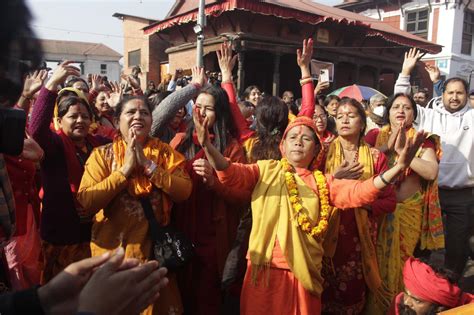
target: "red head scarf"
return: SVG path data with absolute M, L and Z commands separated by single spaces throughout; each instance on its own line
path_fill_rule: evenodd
M 318 141 L 319 142 L 315 144 L 320 146 L 321 143 L 317 135 L 317 130 L 316 126 L 314 122 L 311 118 L 304 116 L 299 116 L 288 124 L 287 128 L 286 128 L 279 146 L 282 157 L 286 157 L 283 146 L 283 142 L 286 137 L 288 132 L 293 128 L 299 126 L 305 126 L 311 129 L 314 133 Z M 318 168 L 324 154 L 320 147 L 318 154 L 313 161 L 310 167 L 310 170 L 314 170 Z
M 456 285 L 451 283 L 447 280 L 437 275 L 431 267 L 424 263 L 411 257 L 406 262 L 403 271 L 403 276 L 405 287 L 414 295 L 425 301 L 436 304 L 452 308 L 466 304 L 474 303 L 474 296 L 464 292 Z

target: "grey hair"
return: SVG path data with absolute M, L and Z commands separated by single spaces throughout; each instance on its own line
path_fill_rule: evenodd
M 387 99 L 386 97 L 380 94 L 374 94 L 370 99 L 369 103 L 372 105 L 373 103 L 383 101 L 385 102 Z

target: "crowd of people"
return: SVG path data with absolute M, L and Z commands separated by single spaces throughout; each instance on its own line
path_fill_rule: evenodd
M 40 67 L 41 54 L 33 49 L 27 7 L 17 2 L 15 22 L 2 22 L 2 28 L 12 33 L 5 55 L 9 57 L 10 47 L 21 47 L 22 58 L 31 60 L 27 70 L 13 72 L 10 57 L 3 58 L 0 71 L 2 107 L 14 107 L 27 115 L 22 154 L 0 156 L 0 215 L 2 246 L 1 313 L 182 314 L 432 314 L 474 303 L 473 296 L 458 286 L 471 251 L 474 221 L 474 110 L 469 103 L 469 85 L 461 78 L 441 79 L 438 68 L 427 66 L 436 96 L 431 100 L 423 88 L 412 96 L 410 75 L 422 54 L 414 48 L 407 52 L 392 97 L 377 94 L 366 100 L 328 95 L 329 82 L 314 83 L 309 69 L 313 51 L 313 39 L 304 40 L 295 57 L 300 71 L 301 100 L 295 100 L 296 91 L 284 91 L 281 97 L 269 95 L 253 84 L 237 95 L 233 74 L 237 58 L 227 41 L 216 52 L 220 71 L 212 73 L 191 65 L 189 72 L 178 69 L 157 86 L 151 80 L 142 91 L 139 66 L 115 83 L 93 73 L 84 79 L 72 61 L 61 62 L 48 78 L 48 70 Z M 181 267 L 169 270 L 157 263 L 150 214 L 160 227 L 172 227 L 193 243 L 193 256 Z M 435 260 L 433 253 L 444 253 L 444 263 Z

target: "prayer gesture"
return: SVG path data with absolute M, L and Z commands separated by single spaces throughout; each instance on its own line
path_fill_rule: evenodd
M 204 86 L 207 80 L 205 72 L 203 67 L 199 67 L 195 66 L 191 68 L 192 75 L 192 79 L 191 83 L 194 84 L 200 85 L 202 87 Z
M 48 73 L 46 70 L 36 70 L 35 72 L 28 74 L 25 80 L 23 89 L 22 96 L 26 98 L 30 98 L 34 96 L 34 95 L 43 85 Z
M 136 147 L 137 141 L 135 133 L 132 127 L 129 132 L 130 135 L 128 141 L 127 140 L 127 145 L 125 153 L 124 161 L 123 165 L 120 170 L 123 175 L 128 178 L 136 167 L 137 163 Z
M 422 131 L 418 131 L 414 138 L 410 138 L 406 139 L 405 143 L 402 150 L 399 154 L 399 158 L 397 164 L 397 165 L 403 169 L 407 169 L 410 165 L 418 150 L 427 137 L 427 132 Z M 404 131 L 400 131 L 400 133 L 407 133 Z
M 410 75 L 416 64 L 424 55 L 419 50 L 415 48 L 411 48 L 408 52 L 405 53 L 405 55 L 401 73 L 406 76 Z
M 203 182 L 207 184 L 208 186 L 212 186 L 215 182 L 214 171 L 211 165 L 208 160 L 202 159 L 198 159 L 193 162 L 193 169 L 198 175 L 202 176 L 203 180 Z
M 220 49 L 216 51 L 217 56 L 219 65 L 222 75 L 222 82 L 226 82 L 231 81 L 232 71 L 236 63 L 238 56 L 237 54 L 232 57 L 232 47 L 231 43 L 227 42 L 222 43 Z
M 399 131 L 393 148 L 398 155 L 400 155 L 402 152 L 405 146 L 407 140 L 406 133 L 405 122 L 402 122 L 399 127 L 398 129 Z
M 203 147 L 204 147 L 210 144 L 208 127 L 209 121 L 208 117 L 203 118 L 199 110 L 200 109 L 195 106 L 194 105 L 193 114 L 193 119 L 198 139 L 199 144 Z
M 426 64 L 425 69 L 428 73 L 432 82 L 435 83 L 439 81 L 440 79 L 440 71 L 438 67 L 436 66 L 431 65 L 427 65 Z
M 123 96 L 123 90 L 121 86 L 118 82 L 114 81 L 113 80 L 110 84 L 112 88 L 112 90 L 110 93 L 106 94 L 106 100 L 110 107 L 115 108 L 121 100 Z
M 303 42 L 303 47 L 301 51 L 301 49 L 297 49 L 297 63 L 301 70 L 301 74 L 302 78 L 309 78 L 311 75 L 309 66 L 310 64 L 313 53 L 313 41 L 310 37 L 309 39 L 304 39 Z
M 58 85 L 64 83 L 68 76 L 75 76 L 80 77 L 80 69 L 76 67 L 71 65 L 75 61 L 64 61 L 55 69 L 50 79 L 46 84 L 45 86 L 48 90 L 53 91 L 57 91 Z
M 339 179 L 359 179 L 363 172 L 364 166 L 358 162 L 349 162 L 345 159 L 342 164 L 339 167 L 333 174 L 334 178 Z

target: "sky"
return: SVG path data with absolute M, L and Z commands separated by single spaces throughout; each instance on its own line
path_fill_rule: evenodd
M 122 21 L 111 16 L 116 12 L 126 14 L 133 15 L 155 19 L 160 19 L 164 18 L 175 2 L 174 0 L 78 0 L 74 1 L 68 0 L 26 0 L 27 3 L 34 17 L 32 24 L 34 30 L 39 38 L 47 39 L 66 40 L 103 43 L 123 55 L 123 44 Z M 343 2 L 340 0 L 321 0 L 316 2 L 322 3 L 330 6 Z

